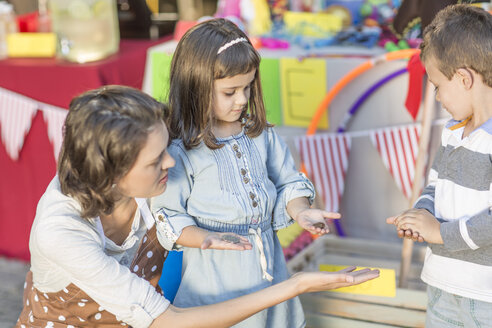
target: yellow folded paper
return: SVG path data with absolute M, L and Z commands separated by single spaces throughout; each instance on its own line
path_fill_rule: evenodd
M 33 33 L 24 32 L 20 33 L 7 34 L 7 52 L 9 57 L 53 57 L 56 52 L 56 35 L 53 33 Z

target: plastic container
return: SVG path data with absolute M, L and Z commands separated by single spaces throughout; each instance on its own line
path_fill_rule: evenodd
M 0 1 L 0 59 L 6 58 L 8 54 L 7 43 L 7 35 L 11 33 L 17 33 L 17 24 L 15 18 L 15 14 L 13 9 L 13 5 L 3 1 Z
M 57 36 L 57 56 L 72 62 L 82 63 L 100 60 L 113 54 L 119 50 L 119 30 L 116 1 L 112 0 L 49 0 L 49 4 L 52 23 L 52 30 Z

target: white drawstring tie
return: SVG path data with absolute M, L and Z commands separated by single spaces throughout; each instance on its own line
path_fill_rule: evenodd
M 249 234 L 251 234 L 255 235 L 255 242 L 259 250 L 260 254 L 260 263 L 263 275 L 263 279 L 268 280 L 270 283 L 273 279 L 273 278 L 267 271 L 267 262 L 266 257 L 264 251 L 264 246 L 261 237 L 261 229 L 259 226 L 256 230 L 252 228 L 249 228 Z

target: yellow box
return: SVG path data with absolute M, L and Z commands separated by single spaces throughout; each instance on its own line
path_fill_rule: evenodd
M 55 56 L 56 50 L 56 35 L 53 33 L 33 33 L 23 32 L 21 33 L 13 33 L 7 35 L 7 51 L 9 57 L 51 57 Z
M 337 292 L 356 294 L 364 295 L 368 295 L 388 297 L 396 297 L 396 283 L 395 270 L 390 269 L 378 268 L 371 268 L 380 270 L 380 276 L 374 280 L 370 280 L 361 284 L 348 287 L 345 287 L 332 290 L 332 291 Z M 327 271 L 332 272 L 340 270 L 346 267 L 346 266 L 324 264 L 319 264 L 319 271 Z M 359 270 L 363 268 L 359 267 L 356 269 Z
M 284 15 L 284 22 L 288 29 L 295 34 L 301 34 L 305 36 L 320 37 L 326 37 L 335 33 L 341 30 L 343 26 L 342 22 L 342 18 L 332 14 L 324 13 L 319 13 L 297 12 L 287 11 Z

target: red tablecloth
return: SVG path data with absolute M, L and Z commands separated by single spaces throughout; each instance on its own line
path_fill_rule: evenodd
M 158 41 L 138 40 L 121 40 L 119 53 L 101 61 L 84 64 L 74 64 L 55 59 L 14 59 L 0 60 L 0 87 L 7 89 L 44 103 L 66 108 L 73 97 L 85 91 L 109 84 L 118 84 L 141 88 L 143 80 L 147 48 L 171 38 L 167 37 Z M 29 260 L 28 242 L 30 230 L 35 214 L 37 202 L 56 172 L 56 164 L 53 154 L 53 148 L 48 138 L 46 125 L 43 119 L 41 111 L 38 111 L 32 122 L 32 127 L 26 138 L 18 161 L 13 161 L 7 154 L 4 146 L 0 144 L 0 255 Z

